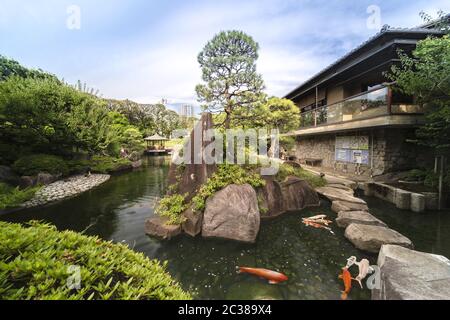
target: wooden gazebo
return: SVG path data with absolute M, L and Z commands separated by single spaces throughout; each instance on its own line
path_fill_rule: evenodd
M 166 149 L 165 144 L 165 142 L 169 140 L 168 139 L 157 134 L 153 135 L 144 139 L 147 143 L 147 146 L 146 153 L 153 154 L 167 154 L 170 150 Z

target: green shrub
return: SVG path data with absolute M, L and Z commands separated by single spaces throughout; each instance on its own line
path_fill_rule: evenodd
M 424 181 L 427 175 L 427 171 L 418 169 L 414 169 L 410 171 L 409 171 L 406 176 L 405 179 L 407 181 Z
M 91 170 L 91 162 L 88 160 L 70 160 L 66 162 L 66 163 L 68 167 L 69 174 L 83 174 Z
M 168 300 L 191 299 L 190 295 L 182 290 L 178 284 L 174 281 L 158 261 L 149 259 L 142 254 L 130 250 L 126 245 L 103 241 L 96 237 L 88 237 L 72 231 L 59 232 L 52 226 L 31 221 L 28 226 L 24 227 L 18 224 L 0 222 L 0 295 L 1 299 L 20 300 L 24 299 L 39 300 Z M 67 281 L 72 274 L 71 265 L 80 267 L 81 286 L 79 290 L 68 288 Z
M 35 193 L 41 189 L 41 186 L 38 186 L 21 190 L 17 187 L 12 187 L 4 183 L 0 183 L 0 210 L 10 209 L 18 207 L 25 202 L 32 199 Z
M 155 211 L 157 215 L 163 217 L 168 218 L 168 223 L 171 225 L 180 225 L 185 221 L 185 217 L 181 214 L 188 209 L 188 207 L 185 202 L 185 196 L 177 194 L 173 195 L 167 196 L 160 201 Z
M 116 158 L 105 156 L 94 156 L 89 163 L 90 168 L 92 172 L 101 173 L 109 173 L 129 169 L 133 166 L 129 159 L 121 158 Z
M 67 166 L 64 160 L 59 157 L 51 155 L 39 154 L 22 157 L 15 162 L 12 167 L 14 171 L 21 175 L 28 176 L 32 176 L 36 175 L 41 172 L 45 172 L 56 175 L 58 174 L 67 175 L 69 171 Z
M 279 170 L 276 176 L 276 180 L 280 182 L 284 181 L 288 176 L 295 176 L 302 179 L 306 180 L 311 186 L 315 188 L 325 186 L 326 184 L 326 180 L 315 174 L 301 168 L 300 167 L 296 168 L 291 165 L 287 164 L 282 164 L 279 166 Z
M 265 182 L 258 173 L 252 171 L 248 168 L 237 165 L 223 164 L 218 166 L 217 170 L 200 189 L 192 200 L 195 209 L 200 211 L 204 210 L 207 198 L 213 195 L 220 190 L 231 184 L 236 184 L 240 185 L 245 184 L 249 184 L 253 187 L 256 188 L 264 186 Z

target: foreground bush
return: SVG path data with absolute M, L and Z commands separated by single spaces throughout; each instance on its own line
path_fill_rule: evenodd
M 110 299 L 173 300 L 190 299 L 190 295 L 184 292 L 157 261 L 150 260 L 141 253 L 134 252 L 124 245 L 103 241 L 96 237 L 89 237 L 70 231 L 58 232 L 55 227 L 33 221 L 26 227 L 16 224 L 0 222 L 0 299 L 90 299 L 103 300 Z M 69 277 L 74 275 L 71 266 L 80 266 L 81 288 L 77 290 L 68 288 L 67 283 Z
M 40 186 L 29 188 L 21 190 L 17 187 L 12 187 L 4 183 L 0 183 L 0 210 L 10 209 L 19 207 L 20 205 L 29 200 L 31 200 L 36 192 L 42 188 Z
M 59 157 L 51 155 L 39 154 L 22 157 L 13 164 L 13 170 L 19 174 L 25 176 L 33 176 L 38 174 L 42 172 L 46 172 L 51 174 L 58 175 L 58 174 L 67 175 L 69 171 L 67 166 L 64 160 Z

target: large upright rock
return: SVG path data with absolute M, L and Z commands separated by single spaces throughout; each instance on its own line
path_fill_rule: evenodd
M 281 185 L 272 177 L 264 177 L 265 181 L 264 187 L 258 189 L 258 197 L 260 208 L 261 213 L 261 217 L 266 218 L 271 218 L 276 217 L 280 215 L 285 212 L 285 207 L 283 199 L 283 194 Z
M 203 113 L 200 120 L 192 131 L 189 139 L 185 145 L 184 145 L 182 158 L 185 160 L 181 171 L 179 166 L 171 164 L 169 171 L 168 181 L 169 185 L 177 184 L 177 193 L 182 194 L 187 194 L 186 200 L 190 201 L 194 196 L 199 187 L 206 182 L 209 177 L 216 171 L 216 164 L 207 164 L 204 158 L 205 153 L 207 153 L 206 149 L 212 142 L 206 135 L 206 131 L 212 129 L 214 127 L 211 113 Z
M 303 209 L 307 207 L 316 206 L 320 206 L 320 201 L 317 193 L 306 181 L 294 176 L 289 176 L 281 185 L 283 197 L 284 207 L 285 211 L 298 211 Z
M 210 237 L 230 239 L 245 242 L 254 243 L 258 234 L 260 226 L 260 213 L 258 209 L 258 204 L 256 192 L 250 185 L 230 185 L 218 192 L 207 200 L 203 218 L 202 237 Z
M 378 259 L 378 266 L 380 267 L 381 287 L 372 291 L 372 300 L 450 300 L 450 262 L 446 257 L 410 250 L 401 246 L 391 245 L 383 245 L 380 251 Z
M 366 225 L 353 223 L 348 226 L 345 231 L 345 237 L 357 248 L 361 250 L 374 253 L 378 253 L 383 244 L 392 244 L 412 248 L 413 246 L 412 242 L 407 238 L 396 231 L 382 226 Z

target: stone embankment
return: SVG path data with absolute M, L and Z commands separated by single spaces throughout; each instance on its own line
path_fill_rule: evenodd
M 37 192 L 31 200 L 22 204 L 22 207 L 28 208 L 40 206 L 75 196 L 98 186 L 110 179 L 110 175 L 102 174 L 93 174 L 89 176 L 79 175 L 70 177 L 66 179 L 60 180 L 47 185 Z

